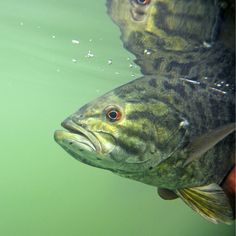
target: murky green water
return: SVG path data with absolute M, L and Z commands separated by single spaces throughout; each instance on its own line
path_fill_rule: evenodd
M 7 236 L 148 236 L 156 235 L 165 236 L 206 236 L 226 236 L 234 234 L 233 226 L 215 225 L 207 222 L 185 205 L 181 200 L 171 201 L 164 201 L 157 196 L 155 188 L 133 181 L 121 178 L 106 171 L 90 167 L 76 161 L 59 147 L 53 140 L 53 131 L 59 128 L 60 122 L 68 115 L 84 104 L 107 91 L 132 79 L 138 77 L 140 69 L 130 66 L 134 57 L 124 49 L 119 38 L 120 32 L 106 14 L 105 0 L 98 1 L 58 0 L 9 0 L 0 2 L 0 66 L 1 135 L 0 176 L 0 235 Z

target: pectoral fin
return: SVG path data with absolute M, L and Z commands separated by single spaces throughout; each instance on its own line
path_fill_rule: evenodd
M 222 189 L 219 185 L 215 184 L 211 184 L 206 186 L 198 187 L 183 189 L 176 190 L 176 194 L 189 206 L 196 211 L 205 218 L 210 221 L 214 223 L 219 223 L 232 224 L 234 217 L 232 208 L 227 197 Z
M 185 161 L 184 166 L 197 159 L 198 159 L 205 153 L 230 134 L 235 131 L 235 123 L 231 123 L 227 125 L 226 125 L 214 130 L 207 133 L 195 139 L 187 148 L 188 155 L 188 159 Z
M 163 188 L 159 188 L 158 189 L 157 188 L 158 194 L 162 199 L 167 200 L 172 200 L 177 198 L 179 197 L 175 194 L 176 193 L 168 189 Z

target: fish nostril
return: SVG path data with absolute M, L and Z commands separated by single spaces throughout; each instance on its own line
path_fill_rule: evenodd
M 83 114 L 80 114 L 76 115 L 76 118 L 79 119 L 83 118 Z
M 84 118 L 83 114 L 78 114 L 80 115 L 75 115 L 71 117 L 71 120 L 76 123 L 79 124 L 82 119 Z

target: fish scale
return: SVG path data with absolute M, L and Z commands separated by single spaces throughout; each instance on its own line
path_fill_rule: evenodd
M 95 132 L 97 137 L 106 133 L 112 134 L 118 149 L 127 152 L 127 158 L 137 155 L 142 157 L 143 160 L 149 160 L 150 158 L 155 159 L 155 163 L 163 162 L 177 147 L 181 150 L 196 137 L 201 135 L 208 130 L 212 130 L 223 125 L 234 121 L 234 97 L 229 94 L 225 95 L 215 92 L 207 85 L 196 84 L 178 79 L 167 79 L 163 77 L 144 76 L 114 90 L 95 101 L 90 103 L 71 116 L 78 125 L 82 125 L 91 132 Z M 191 180 L 188 175 L 192 176 L 192 166 L 188 173 L 183 170 L 183 181 L 179 181 L 179 176 L 176 178 L 175 168 L 168 173 L 172 173 L 172 180 L 165 178 L 165 175 L 161 174 L 154 181 L 153 177 L 147 180 L 148 184 L 155 185 L 159 182 L 169 188 L 192 186 L 201 184 L 205 184 L 213 180 L 218 182 L 223 179 L 227 170 L 231 168 L 231 163 L 224 160 L 225 156 L 229 156 L 232 151 L 232 136 L 213 148 L 210 153 L 200 160 L 193 163 L 195 170 L 199 170 L 205 178 Z M 116 123 L 109 123 L 102 115 L 105 108 L 113 104 L 122 108 L 124 118 L 120 121 Z M 187 157 L 186 152 L 177 153 L 167 163 L 170 161 L 170 168 L 177 159 L 184 161 Z M 161 153 L 161 155 L 149 154 L 152 152 L 143 147 L 144 143 L 156 146 L 156 153 Z M 210 166 L 215 168 L 218 172 L 212 180 L 208 175 L 212 176 L 209 171 Z M 129 99 L 140 101 L 138 106 L 129 104 Z M 163 110 L 163 114 L 153 112 L 156 110 Z M 218 117 L 215 113 L 215 104 L 218 104 L 217 109 Z M 96 114 L 100 113 L 102 116 L 93 116 L 92 110 Z M 138 92 L 143 89 L 147 90 L 145 94 Z M 139 171 L 145 171 L 145 168 L 139 166 Z M 103 141 L 110 142 L 106 136 Z M 207 163 L 202 164 L 203 159 Z M 221 162 L 217 163 L 216 159 Z M 159 177 L 164 176 L 164 179 Z
M 187 197 L 184 202 L 193 201 L 189 207 L 199 207 L 198 201 L 202 201 L 203 207 L 201 211 L 203 215 L 207 212 L 218 222 L 230 222 L 233 215 L 221 216 L 216 207 L 214 212 L 207 208 L 213 202 L 205 202 L 200 196 L 204 196 L 206 191 L 200 194 L 198 189 L 193 188 L 208 185 L 211 190 L 213 199 L 219 197 L 221 202 L 231 212 L 225 195 L 221 193 L 217 186 L 221 183 L 225 176 L 232 167 L 234 160 L 233 156 L 234 134 L 229 135 L 235 130 L 231 123 L 234 122 L 234 97 L 231 93 L 225 94 L 212 90 L 211 86 L 203 83 L 192 83 L 192 81 L 180 79 L 170 79 L 159 76 L 143 76 L 111 91 L 84 106 L 65 120 L 62 125 L 69 130 L 73 127 L 73 133 L 65 131 L 56 131 L 55 136 L 56 141 L 68 152 L 79 161 L 100 168 L 109 170 L 118 175 L 157 187 L 170 189 L 177 192 L 180 197 Z M 106 111 L 112 108 L 116 112 L 121 112 L 121 118 L 116 121 L 109 121 Z M 195 194 L 195 192 L 199 193 L 198 200 L 192 200 L 191 194 Z M 197 158 L 191 159 L 191 150 Z M 217 116 L 215 112 L 215 104 L 218 104 L 217 109 Z M 201 137 L 207 137 L 207 140 L 201 140 Z M 192 160 L 186 165 L 187 160 Z M 209 141 L 209 146 L 205 145 Z M 216 185 L 211 186 L 212 182 Z M 195 151 L 196 147 L 200 149 Z

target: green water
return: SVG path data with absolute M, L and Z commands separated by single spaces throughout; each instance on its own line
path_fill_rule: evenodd
M 190 209 L 181 200 L 171 201 L 164 201 L 157 196 L 155 188 L 116 176 L 111 173 L 82 164 L 75 160 L 53 141 L 53 132 L 60 127 L 60 123 L 63 119 L 85 103 L 113 88 L 139 76 L 139 69 L 129 65 L 134 57 L 124 49 L 119 38 L 120 32 L 106 14 L 105 1 L 55 0 L 9 0 L 0 2 L 0 65 L 1 141 L 0 170 L 0 235 L 5 236 L 148 236 L 156 235 L 163 236 L 223 236 L 234 235 L 234 226 L 216 225 L 209 223 Z

